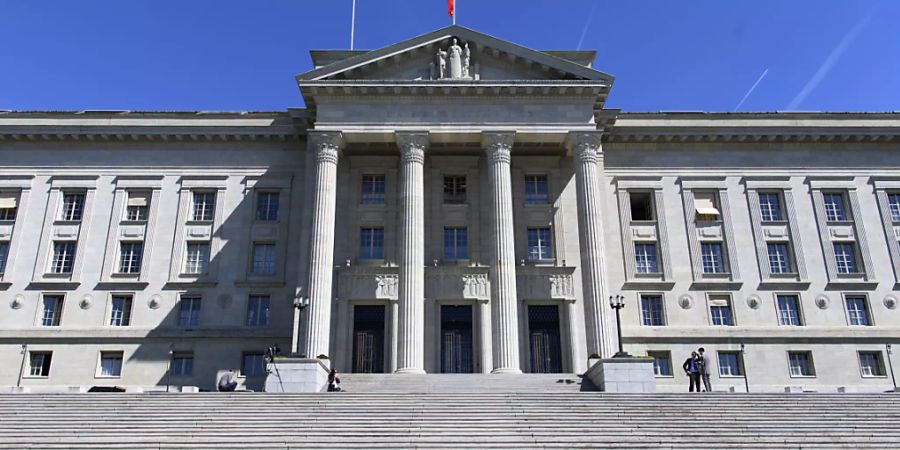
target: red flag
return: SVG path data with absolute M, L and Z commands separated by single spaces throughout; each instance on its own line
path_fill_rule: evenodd
M 453 0 L 448 0 L 447 6 L 448 10 L 448 14 L 449 18 L 454 16 L 455 5 L 455 1 Z

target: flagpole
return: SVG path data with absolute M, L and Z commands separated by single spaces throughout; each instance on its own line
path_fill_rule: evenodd
M 453 25 L 456 25 L 457 21 L 457 10 L 458 4 L 457 6 L 458 0 L 454 0 L 453 15 Z
M 350 46 L 350 50 L 354 50 L 355 27 L 355 18 L 356 4 L 356 0 L 352 0 L 352 14 L 351 23 Z

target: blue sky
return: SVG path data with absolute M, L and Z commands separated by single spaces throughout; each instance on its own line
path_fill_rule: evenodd
M 607 106 L 630 111 L 687 110 L 742 111 L 810 110 L 829 111 L 900 111 L 900 0 L 618 0 L 458 0 L 460 25 L 536 49 L 598 49 L 596 68 L 617 77 Z M 0 0 L 0 109 L 37 110 L 123 109 L 136 110 L 282 110 L 303 105 L 292 76 L 310 69 L 309 49 L 348 49 L 351 0 L 92 0 L 86 1 Z M 448 25 L 445 0 L 357 0 L 356 48 L 378 48 Z

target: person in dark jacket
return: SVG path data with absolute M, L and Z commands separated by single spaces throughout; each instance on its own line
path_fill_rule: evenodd
M 328 378 L 328 382 L 327 391 L 330 392 L 338 392 L 342 391 L 340 384 L 340 380 L 337 376 L 336 369 L 332 368 L 329 374 Z
M 700 386 L 701 378 L 702 362 L 696 352 L 692 352 L 691 357 L 686 360 L 683 365 L 683 369 L 688 376 L 690 381 L 689 392 L 695 392 L 696 387 L 696 392 L 700 392 L 701 388 Z

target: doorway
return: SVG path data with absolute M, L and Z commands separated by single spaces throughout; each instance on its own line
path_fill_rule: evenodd
M 562 360 L 561 356 L 559 309 L 557 305 L 528 305 L 528 316 L 530 355 L 530 373 L 562 373 Z
M 384 363 L 385 307 L 381 305 L 370 306 L 366 305 L 359 305 L 354 307 L 353 322 L 353 357 L 352 372 L 357 373 L 384 373 Z
M 441 319 L 441 373 L 473 373 L 473 313 L 471 305 L 441 305 L 440 313 Z

